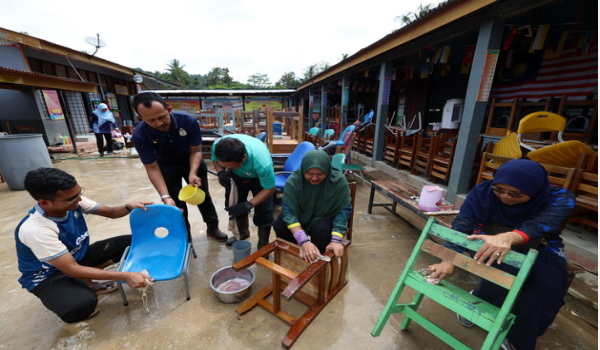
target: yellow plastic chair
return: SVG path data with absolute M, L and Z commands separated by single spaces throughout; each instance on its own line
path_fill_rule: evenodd
M 512 132 L 508 132 L 506 136 L 505 136 L 494 145 L 492 152 L 495 156 L 496 155 L 503 157 L 517 159 L 522 158 L 522 152 L 520 146 L 520 141 L 516 133 Z
M 571 168 L 575 168 L 581 154 L 596 154 L 598 153 L 580 141 L 575 140 L 571 140 L 560 143 L 543 147 L 532 151 L 527 154 L 527 158 L 543 164 L 554 165 Z
M 519 144 L 527 149 L 532 151 L 536 149 L 526 144 L 522 140 L 522 134 L 530 132 L 558 132 L 558 138 L 559 142 L 564 142 L 562 135 L 566 125 L 566 119 L 563 117 L 555 113 L 546 111 L 541 111 L 529 114 L 520 120 L 517 131 Z

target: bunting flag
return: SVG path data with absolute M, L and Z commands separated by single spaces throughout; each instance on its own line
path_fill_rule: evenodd
M 426 65 L 421 66 L 420 74 L 420 78 L 428 78 L 430 73 L 430 65 L 428 64 L 424 64 Z
M 445 64 L 441 66 L 440 73 L 442 77 L 450 76 L 451 72 L 451 66 L 447 64 Z
M 531 53 L 532 53 L 536 50 L 540 50 L 544 48 L 544 44 L 550 27 L 549 25 L 540 25 L 537 32 L 535 37 L 531 44 L 529 51 Z
M 598 32 L 588 32 L 586 36 L 583 41 L 582 48 L 582 55 L 586 55 L 591 53 L 591 49 L 595 47 L 597 48 L 598 42 Z
M 563 50 L 565 43 L 569 37 L 570 33 L 569 31 L 564 31 L 561 36 L 558 42 L 558 43 L 551 44 L 551 46 L 545 50 L 544 57 L 546 59 L 554 59 L 559 58 Z
M 442 55 L 442 48 L 437 48 L 435 52 L 432 59 L 431 63 L 434 64 L 438 63 Z
M 451 46 L 444 46 L 442 50 L 440 59 L 440 63 L 444 64 L 448 63 L 449 58 L 452 48 Z
M 509 35 L 503 47 L 503 51 L 504 49 L 505 51 L 509 49 L 511 44 L 518 32 L 518 30 L 516 26 L 512 24 L 511 29 Z
M 469 45 L 465 47 L 464 52 L 462 59 L 460 71 L 460 74 L 469 74 L 470 72 L 471 66 L 474 59 L 474 55 L 476 47 L 475 45 Z
M 575 47 L 560 50 L 561 54 L 557 57 L 544 55 L 539 50 L 534 54 L 525 55 L 518 58 L 514 56 L 514 65 L 509 68 L 498 69 L 496 79 L 492 88 L 491 97 L 501 100 L 510 100 L 520 97 L 535 101 L 553 96 L 567 95 L 575 99 L 583 99 L 590 94 L 597 88 L 598 82 L 597 74 L 598 68 L 598 49 L 597 44 L 589 55 L 581 55 L 580 50 Z
M 471 65 L 469 64 L 461 64 L 460 73 L 461 74 L 469 74 L 471 69 Z

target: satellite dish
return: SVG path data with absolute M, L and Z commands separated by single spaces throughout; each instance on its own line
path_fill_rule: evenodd
M 92 55 L 93 56 L 96 54 L 99 48 L 107 46 L 106 45 L 106 43 L 99 38 L 99 34 L 97 34 L 97 37 L 86 37 L 85 40 L 88 43 L 96 47 L 96 49 Z
M 143 77 L 139 74 L 135 74 L 133 77 L 134 82 L 139 84 L 143 82 Z

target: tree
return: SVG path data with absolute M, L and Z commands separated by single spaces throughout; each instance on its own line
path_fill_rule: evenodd
M 191 79 L 189 74 L 183 69 L 186 66 L 180 64 L 179 60 L 173 59 L 168 65 L 167 74 L 168 78 L 164 80 L 170 81 L 174 83 L 182 88 L 189 88 L 191 84 Z
M 329 63 L 322 61 L 320 63 L 314 64 L 308 67 L 304 70 L 303 82 L 306 81 L 331 67 Z
M 432 5 L 431 4 L 425 5 L 420 4 L 417 9 L 417 13 L 409 12 L 400 16 L 396 17 L 396 20 L 401 22 L 402 26 L 402 27 L 407 25 L 421 18 L 425 15 L 430 11 Z
M 258 73 L 251 75 L 248 79 L 247 83 L 254 89 L 263 89 L 268 88 L 271 84 L 267 74 L 263 74 Z
M 281 77 L 277 83 L 275 84 L 277 88 L 294 88 L 299 85 L 300 85 L 300 82 L 297 78 L 294 72 L 285 72 Z
M 229 68 L 214 67 L 206 76 L 206 84 L 207 88 L 211 89 L 215 89 L 215 86 L 227 86 L 233 82 L 233 79 L 229 75 Z

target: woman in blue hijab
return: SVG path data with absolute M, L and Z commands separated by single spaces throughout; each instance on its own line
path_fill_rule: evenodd
M 482 248 L 473 254 L 474 259 L 489 266 L 495 263 L 501 265 L 497 267 L 513 274 L 516 269 L 500 262 L 510 250 L 525 252 L 532 247 L 539 251 L 538 257 L 521 291 L 521 295 L 514 308 L 516 320 L 502 346 L 503 349 L 534 350 L 536 345 L 537 337 L 541 336 L 552 323 L 556 315 L 564 304 L 564 296 L 567 290 L 567 262 L 563 251 L 564 246 L 560 233 L 563 224 L 575 206 L 575 195 L 561 187 L 550 185 L 545 169 L 538 162 L 522 159 L 515 159 L 502 164 L 494 174 L 494 178 L 476 185 L 469 194 L 452 224 L 453 229 L 467 234 L 469 239 L 479 239 L 484 241 Z M 499 307 L 506 297 L 506 289 L 499 287 L 484 279 L 472 294 Z M 454 265 L 448 262 L 430 265 L 431 277 L 442 279 L 453 272 Z M 459 316 L 459 323 L 470 328 L 472 323 Z M 459 247 L 447 244 L 453 250 L 460 251 Z
M 93 112 L 90 118 L 90 126 L 94 133 L 96 138 L 98 150 L 100 154 L 100 158 L 104 156 L 104 144 L 103 139 L 106 140 L 107 155 L 116 154 L 113 150 L 111 131 L 116 127 L 116 122 L 112 112 L 110 111 L 105 103 L 100 103 Z

